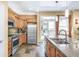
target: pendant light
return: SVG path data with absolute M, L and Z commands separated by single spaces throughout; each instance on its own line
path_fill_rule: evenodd
M 66 9 L 65 12 L 65 17 L 69 17 L 69 9 Z
M 56 7 L 57 8 L 59 2 L 57 1 L 55 1 Z M 58 17 L 56 15 L 56 22 L 58 22 Z M 56 11 L 57 11 L 57 10 L 56 9 Z
M 67 2 L 66 5 L 65 13 L 65 17 L 67 17 L 68 19 L 69 15 L 69 10 L 67 6 Z

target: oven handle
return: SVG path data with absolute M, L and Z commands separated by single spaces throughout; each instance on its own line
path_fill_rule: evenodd
M 18 40 L 18 38 L 17 38 L 13 39 L 11 40 L 14 41 Z

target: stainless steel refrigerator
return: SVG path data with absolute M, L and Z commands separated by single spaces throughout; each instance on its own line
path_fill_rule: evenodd
M 36 44 L 37 43 L 36 36 L 36 30 L 37 32 L 36 28 L 36 24 L 28 24 L 27 27 L 27 43 L 30 44 Z

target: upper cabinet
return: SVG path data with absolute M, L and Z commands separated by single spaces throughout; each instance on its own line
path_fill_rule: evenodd
M 33 22 L 32 23 L 38 22 L 37 21 L 37 15 L 19 15 L 20 19 L 22 19 L 26 21 L 27 21 L 27 23 Z
M 28 22 L 29 23 L 36 23 L 37 21 L 37 15 L 19 15 L 14 12 L 9 8 L 8 11 L 8 18 L 10 18 L 10 19 L 15 21 L 15 26 L 18 28 L 22 28 L 26 26 Z
M 8 11 L 8 18 L 10 18 L 12 20 L 16 20 L 17 18 L 16 19 L 17 14 L 15 13 L 9 8 Z
M 33 15 L 29 16 L 27 16 L 27 22 L 37 22 L 37 16 L 35 15 L 31 16 Z

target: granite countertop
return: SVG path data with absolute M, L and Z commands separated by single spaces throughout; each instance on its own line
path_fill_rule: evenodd
M 8 39 L 11 40 L 13 38 L 11 37 L 18 36 L 19 37 L 21 35 L 28 35 L 25 33 L 18 33 L 20 34 L 8 35 Z
M 19 35 L 24 34 L 28 34 L 26 33 L 19 33 Z
M 54 45 L 55 45 L 55 47 L 61 51 L 65 56 L 70 57 L 79 57 L 79 41 L 77 40 L 70 39 L 69 43 L 70 41 L 70 44 L 56 44 L 55 41 L 47 37 L 48 40 Z

